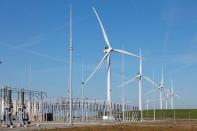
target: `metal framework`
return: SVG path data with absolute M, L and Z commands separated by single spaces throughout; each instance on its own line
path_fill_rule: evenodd
M 26 127 L 30 122 L 43 121 L 42 117 L 43 113 L 42 110 L 43 106 L 43 102 L 44 98 L 47 98 L 45 92 L 32 91 L 23 89 L 16 88 L 12 88 L 8 86 L 4 86 L 4 87 L 0 89 L 0 115 L 1 121 L 3 126 L 8 127 L 14 127 L 13 121 L 16 125 L 20 126 L 24 126 Z
M 65 123 L 70 124 L 70 105 L 72 105 L 72 121 L 73 123 L 104 122 L 123 122 L 123 116 L 125 121 L 129 121 L 136 120 L 138 117 L 139 112 L 137 107 L 133 107 L 130 103 L 124 103 L 124 108 L 122 103 L 110 103 L 112 112 L 113 119 L 111 120 L 103 118 L 106 116 L 108 105 L 107 101 L 93 99 L 83 98 L 85 99 L 77 98 L 72 98 L 72 104 L 70 104 L 70 97 L 66 98 L 50 99 L 47 98 L 47 94 L 45 92 L 33 91 L 5 86 L 0 89 L 0 101 L 1 99 L 0 108 L 0 117 L 3 125 L 7 127 L 23 126 L 24 127 L 28 126 L 31 122 L 36 123 Z M 123 115 L 123 109 L 124 109 L 124 116 Z M 132 111 L 135 111 L 134 115 Z

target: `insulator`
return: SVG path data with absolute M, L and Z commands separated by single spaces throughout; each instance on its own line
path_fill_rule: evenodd
M 5 87 L 4 90 L 3 97 L 6 102 L 7 92 L 7 87 Z
M 8 100 L 8 104 L 11 105 L 12 101 L 11 99 L 12 91 L 10 88 L 8 91 L 7 89 L 8 95 L 7 96 Z
M 25 91 L 21 90 L 21 105 L 24 106 L 24 92 Z

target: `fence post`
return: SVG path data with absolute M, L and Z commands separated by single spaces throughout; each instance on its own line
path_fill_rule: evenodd
M 175 108 L 174 111 L 174 124 L 176 120 Z

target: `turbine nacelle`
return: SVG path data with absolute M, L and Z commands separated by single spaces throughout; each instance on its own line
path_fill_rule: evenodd
M 164 90 L 162 89 L 165 87 L 161 86 L 159 88 L 160 90 Z
M 137 73 L 137 78 L 135 79 L 141 80 L 142 78 L 142 74 L 141 73 Z
M 170 96 L 174 96 L 174 93 L 170 92 L 169 94 Z
M 105 46 L 104 51 L 104 53 L 110 52 L 112 49 L 111 47 Z
M 161 91 L 164 87 L 163 86 L 163 84 L 159 84 L 159 88 Z

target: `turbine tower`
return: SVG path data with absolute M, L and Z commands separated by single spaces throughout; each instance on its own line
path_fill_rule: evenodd
M 88 76 L 84 83 L 84 84 L 88 84 L 87 83 L 93 76 L 97 71 L 103 64 L 106 59 L 107 61 L 107 111 L 109 112 L 109 116 L 112 116 L 111 107 L 111 90 L 112 92 L 111 87 L 111 56 L 113 52 L 116 53 L 125 54 L 123 55 L 128 55 L 132 56 L 137 57 L 139 58 L 140 57 L 134 54 L 123 50 L 117 49 L 113 49 L 111 46 L 105 30 L 99 16 L 97 12 L 94 8 L 93 6 L 92 8 L 98 20 L 100 27 L 101 28 L 104 39 L 104 40 L 106 44 L 104 51 L 105 55 L 104 56 L 96 67 L 94 71 Z
M 165 99 L 164 97 L 165 101 L 166 111 L 168 108 L 168 102 L 169 96 L 169 92 L 167 92 L 166 97 Z
M 173 90 L 174 86 L 173 88 L 173 83 L 171 79 L 171 91 L 170 95 L 171 99 L 171 109 L 174 109 L 174 101 L 173 97 L 174 93 L 174 88 Z
M 169 96 L 171 103 L 171 109 L 174 109 L 174 97 L 178 97 L 180 99 L 182 98 L 178 95 L 174 93 L 174 91 L 173 87 L 174 89 L 173 85 L 173 81 L 171 79 L 171 90 L 169 94 Z
M 142 74 L 143 76 L 142 71 L 142 62 L 141 49 L 140 50 L 140 60 L 139 73 L 139 78 L 138 76 L 139 82 L 139 110 L 142 110 L 143 101 L 142 88 Z
M 162 71 L 161 82 L 159 87 L 160 95 L 160 109 L 163 109 L 163 97 L 162 99 L 163 95 L 163 86 L 164 88 L 163 81 L 163 69 L 162 67 Z

